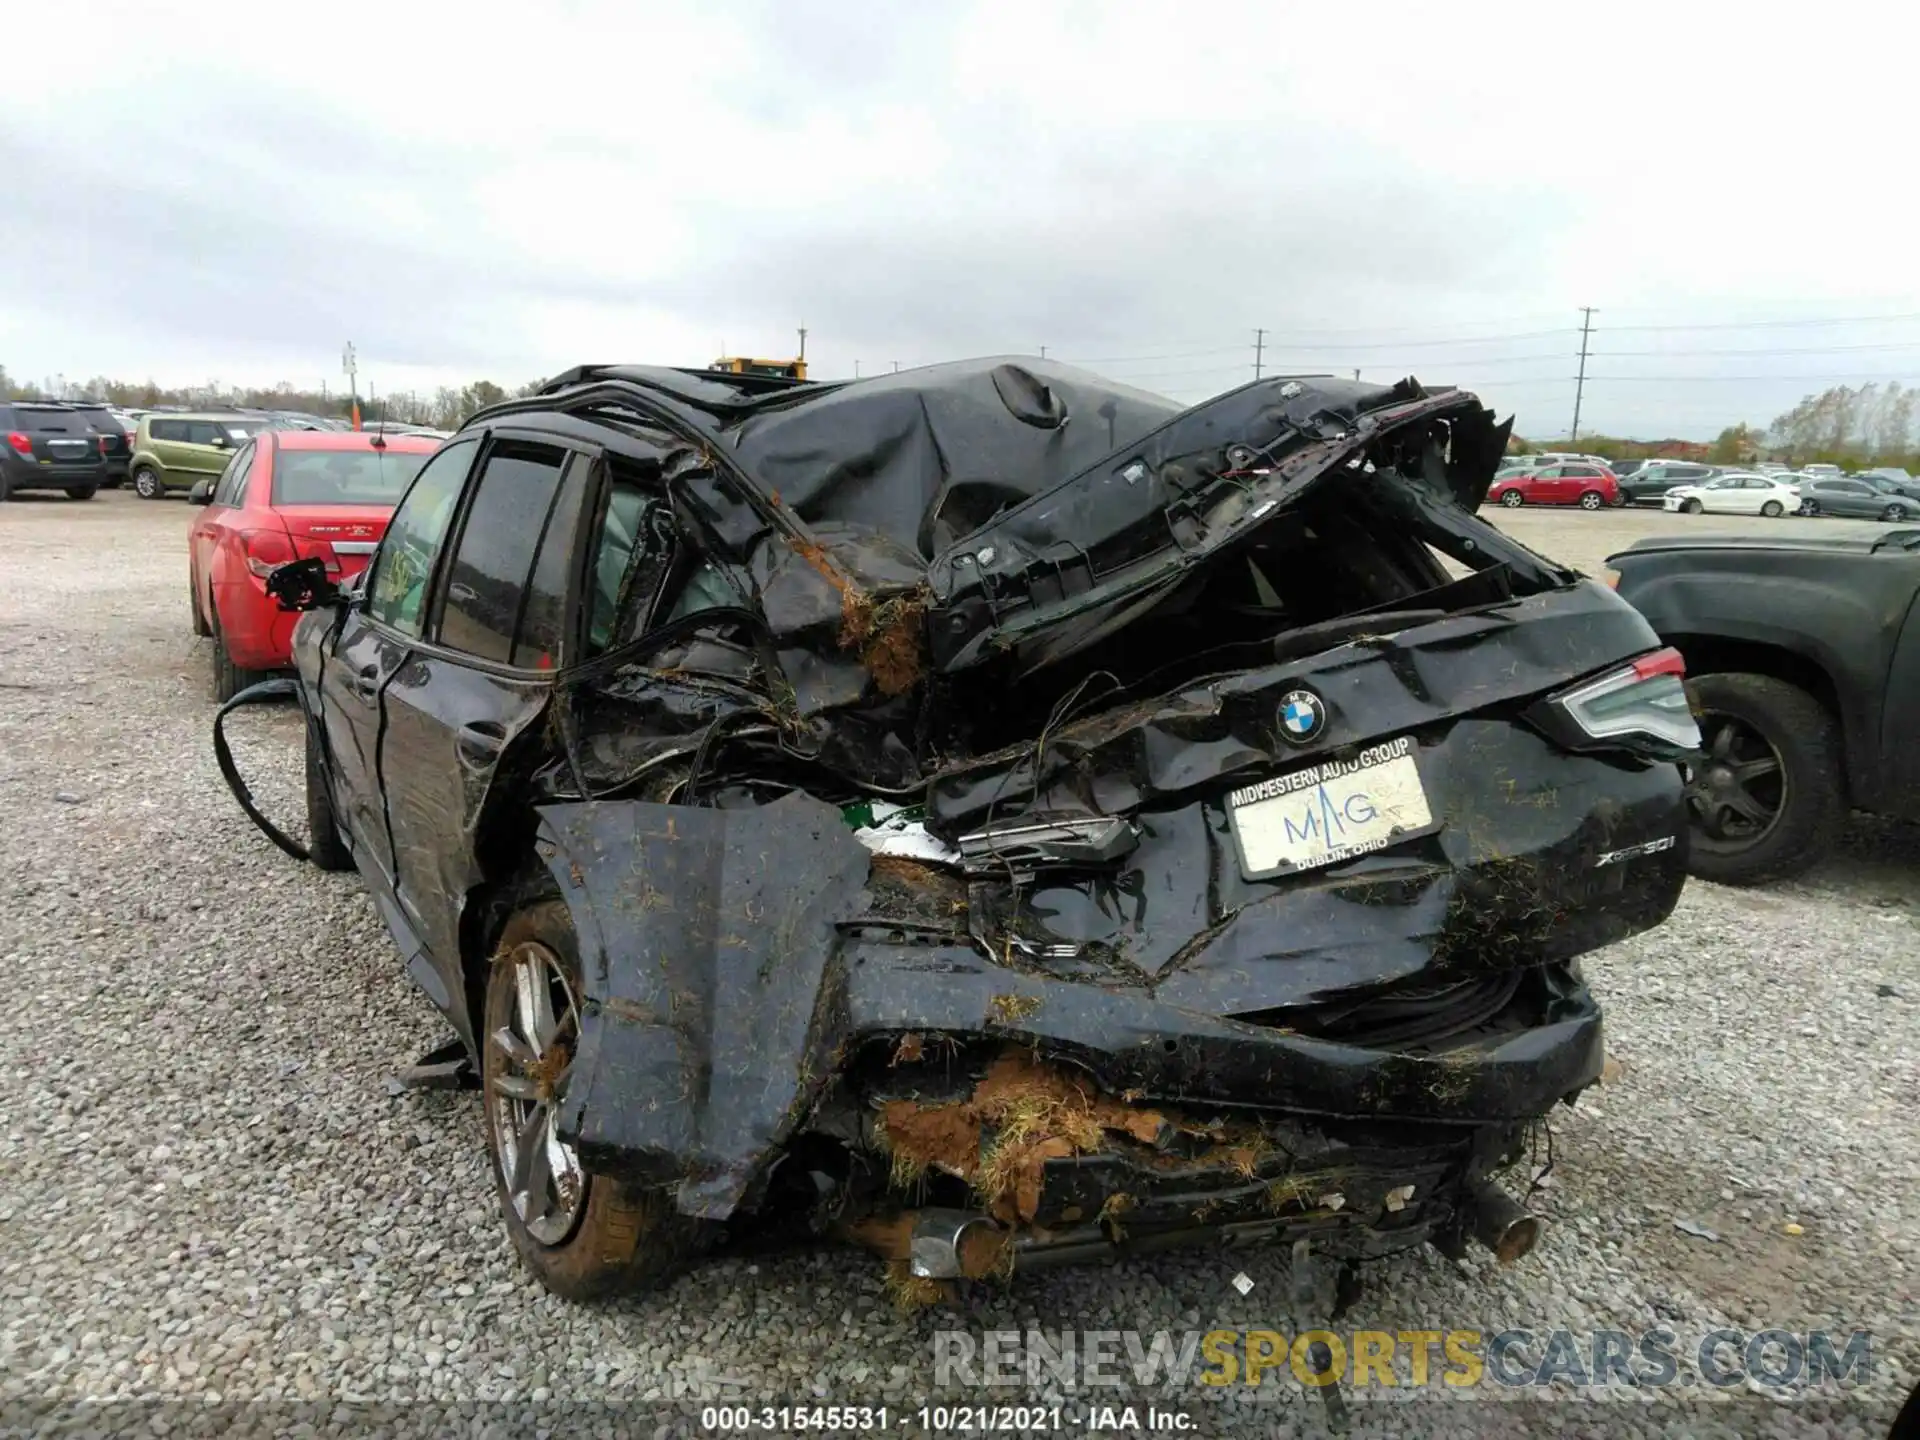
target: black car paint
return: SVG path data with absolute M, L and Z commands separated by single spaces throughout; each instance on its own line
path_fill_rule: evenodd
M 572 913 L 585 962 L 582 1042 L 561 1128 L 595 1164 L 677 1183 L 683 1211 L 720 1218 L 753 1201 L 784 1145 L 826 1104 L 853 1058 L 910 1030 L 1029 1043 L 1120 1091 L 1259 1112 L 1458 1126 L 1455 1183 L 1510 1153 L 1521 1128 L 1599 1076 L 1600 1014 L 1566 960 L 1663 920 L 1683 884 L 1685 855 L 1677 770 L 1643 754 L 1574 755 L 1529 716 L 1546 694 L 1656 646 L 1632 608 L 1474 519 L 1507 436 L 1469 395 L 1319 379 L 1263 381 L 1188 411 L 1057 366 L 1025 361 L 951 367 L 852 386 L 792 386 L 662 370 L 583 368 L 469 422 L 475 435 L 510 427 L 580 451 L 599 445 L 662 478 L 684 530 L 751 584 L 752 605 L 697 614 L 599 660 L 539 676 L 485 664 L 378 626 L 351 596 L 303 618 L 293 648 L 346 841 L 415 977 L 470 1047 L 491 932 L 527 885 L 532 854 Z M 1454 580 L 1415 544 L 1393 557 L 1417 590 L 1387 609 L 1441 611 L 1421 624 L 1391 619 L 1306 654 L 1192 678 L 994 753 L 942 755 L 920 740 L 931 710 L 1086 656 L 1321 486 L 1382 533 L 1450 542 L 1477 570 Z M 1222 808 L 1230 788 L 1395 734 L 1412 737 L 1441 823 L 1429 833 L 1321 870 L 1250 882 L 1239 875 Z M 1127 816 L 1141 844 L 1114 866 L 967 881 L 956 907 L 937 873 L 906 885 L 884 878 L 819 791 L 924 796 L 935 836 L 1019 810 Z M 1512 974 L 1491 1033 L 1446 1056 L 1289 1032 L 1287 1017 L 1427 984 Z M 850 619 L 862 606 L 925 639 L 927 673 L 901 694 Z M 1270 714 L 1279 694 L 1308 682 L 1324 697 L 1331 721 L 1306 749 L 1280 742 Z M 691 805 L 698 772 L 654 784 L 732 742 L 744 757 Z M 1039 936 L 1077 947 L 1070 964 L 1011 943 Z M 1441 1193 L 1420 1208 L 1432 1225 L 1459 1221 Z M 1678 838 L 1677 844 L 1612 865 L 1605 857 Z M 606 501 L 600 493 L 581 520 L 580 547 Z
M 1689 656 L 1689 669 L 1747 669 L 1789 678 L 1831 704 L 1841 723 L 1849 804 L 1861 810 L 1920 820 L 1920 750 L 1911 739 L 1920 713 L 1920 530 L 1869 535 L 1804 538 L 1732 536 L 1643 540 L 1607 560 L 1619 576 L 1618 592 L 1642 613 L 1662 638 Z

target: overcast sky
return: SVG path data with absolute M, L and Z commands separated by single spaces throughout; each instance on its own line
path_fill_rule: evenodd
M 1582 430 L 1707 436 L 1732 420 L 1766 421 L 1810 389 L 1873 378 L 1920 382 L 1920 188 L 1913 181 L 1920 108 L 1920 6 L 1740 11 L 1722 5 L 1332 5 L 801 0 L 553 5 L 538 22 L 480 4 L 333 4 L 297 12 L 196 0 L 194 6 L 33 5 L 7 17 L 0 99 L 0 360 L 14 375 L 339 385 L 345 342 L 381 393 L 489 378 L 511 385 L 589 360 L 703 364 L 720 354 L 790 355 L 804 324 L 811 367 L 824 376 L 1038 348 L 1191 401 L 1252 377 L 1257 326 L 1270 370 L 1343 370 L 1471 385 L 1534 436 L 1567 433 L 1582 305 L 1597 307 Z

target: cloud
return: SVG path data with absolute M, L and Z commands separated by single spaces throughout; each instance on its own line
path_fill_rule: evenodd
M 266 381 L 332 374 L 346 340 L 387 388 L 541 375 L 587 359 L 702 363 L 720 351 L 783 354 L 803 324 L 823 373 L 1041 347 L 1189 399 L 1251 375 L 1255 329 L 1264 330 L 1263 364 L 1470 383 L 1542 434 L 1570 415 L 1579 305 L 1598 306 L 1586 423 L 1613 429 L 1700 429 L 1771 415 L 1826 377 L 1920 376 L 1920 322 L 1707 332 L 1624 327 L 1920 313 L 1910 242 L 1920 204 L 1899 180 L 1913 20 L 1900 11 L 1827 9 L 1792 38 L 1795 74 L 1846 74 L 1842 93 L 1813 94 L 1773 78 L 1785 42 L 1766 25 L 1732 30 L 1713 12 L 1623 5 L 1575 23 L 1550 7 L 1322 7 L 957 3 L 909 7 L 852 0 L 739 0 L 726 6 L 570 4 L 535 22 L 501 6 L 337 7 L 299 20 L 207 3 L 190 19 L 133 5 L 32 12 L 8 23 L 18 53 L 54 53 L 76 26 L 114 37 L 79 67 L 17 67 L 0 97 L 0 154 L 14 199 L 0 216 L 0 265 L 35 280 L 0 299 L 0 356 L 14 373 Z M 1732 344 L 1754 356 L 1699 355 Z

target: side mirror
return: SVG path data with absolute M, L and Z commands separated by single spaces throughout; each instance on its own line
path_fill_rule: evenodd
M 316 556 L 280 565 L 270 573 L 265 582 L 266 592 L 275 599 L 283 611 L 307 611 L 341 603 L 344 598 L 342 591 L 328 576 L 325 561 Z
M 189 504 L 204 506 L 211 502 L 214 487 L 212 481 L 203 479 L 195 483 L 190 490 L 187 497 Z

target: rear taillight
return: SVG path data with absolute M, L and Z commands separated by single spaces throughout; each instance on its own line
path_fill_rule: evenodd
M 7 442 L 17 452 L 30 455 L 32 451 L 32 442 L 30 436 L 22 432 L 14 431 L 7 434 Z
M 284 531 L 258 530 L 246 532 L 243 537 L 247 567 L 254 576 L 263 579 L 270 575 L 273 570 L 297 558 L 292 541 Z
M 1590 743 L 1662 752 L 1696 752 L 1702 742 L 1681 680 L 1685 672 L 1684 659 L 1676 649 L 1668 648 L 1650 653 L 1613 672 L 1553 697 L 1551 703 L 1571 721 L 1574 729 Z
M 341 569 L 341 561 L 329 541 L 316 539 L 309 537 L 301 537 L 294 542 L 300 558 L 320 558 L 329 573 L 339 573 Z

